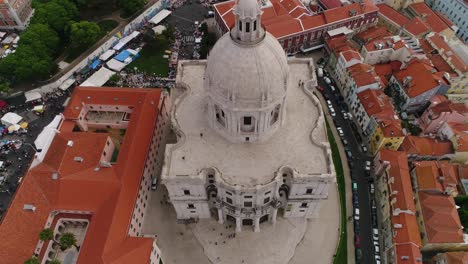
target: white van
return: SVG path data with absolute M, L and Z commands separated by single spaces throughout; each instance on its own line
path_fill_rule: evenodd
M 317 73 L 318 77 L 323 77 L 323 69 L 320 67 L 317 68 Z

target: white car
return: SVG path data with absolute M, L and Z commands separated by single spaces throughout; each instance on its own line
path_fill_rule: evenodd
M 354 220 L 359 220 L 360 218 L 359 214 L 359 210 L 360 209 L 356 208 L 354 210 Z
M 378 243 L 379 237 L 379 232 L 377 228 L 373 228 L 372 231 L 373 229 L 372 237 L 373 235 L 373 241 L 377 241 Z
M 317 68 L 317 73 L 318 77 L 323 77 L 323 69 L 320 67 Z
M 368 149 L 367 148 L 364 144 L 361 144 L 361 147 L 363 152 L 367 152 Z
M 369 187 L 370 185 L 370 193 L 372 194 L 376 193 L 375 192 L 374 184 L 372 183 L 370 183 Z
M 375 247 L 375 252 L 376 254 L 380 254 L 380 250 L 379 246 L 375 246 L 374 249 Z
M 331 80 L 327 77 L 324 77 L 324 80 L 326 84 L 331 84 Z
M 365 169 L 366 171 L 370 171 L 371 169 L 371 162 L 370 161 L 366 161 L 365 164 Z

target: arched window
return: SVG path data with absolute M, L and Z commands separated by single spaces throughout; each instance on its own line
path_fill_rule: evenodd
M 271 113 L 270 122 L 270 126 L 276 123 L 279 117 L 280 110 L 280 106 L 282 105 L 277 105 Z
M 216 105 L 214 106 L 215 110 L 215 113 L 217 122 L 223 126 L 224 128 L 225 126 L 225 114 L 223 110 L 218 107 L 220 106 Z

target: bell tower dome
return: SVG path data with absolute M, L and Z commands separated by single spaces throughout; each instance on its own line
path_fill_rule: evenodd
M 262 40 L 265 36 L 265 31 L 261 24 L 261 19 L 262 11 L 259 4 L 258 4 L 257 0 L 237 0 L 233 12 L 235 16 L 235 24 L 230 33 L 234 41 L 238 42 L 242 44 L 253 44 L 257 43 Z

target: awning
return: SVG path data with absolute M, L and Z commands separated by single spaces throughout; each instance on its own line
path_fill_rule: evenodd
M 120 39 L 120 40 L 113 48 L 114 50 L 118 50 L 122 49 L 125 45 L 140 34 L 140 32 L 136 31 L 134 31 L 129 35 Z
M 106 83 L 115 72 L 114 72 L 110 70 L 105 67 L 101 67 L 99 70 L 89 77 L 86 81 L 81 84 L 81 86 L 89 86 L 100 87 Z
M 115 54 L 116 51 L 114 50 L 108 50 L 105 52 L 101 55 L 100 55 L 99 59 L 103 61 L 106 61 Z
M 64 91 L 66 90 L 75 83 L 76 80 L 73 78 L 69 79 L 68 79 L 62 83 L 59 87 L 59 89 Z
M 119 61 L 115 59 L 111 59 L 111 60 L 106 63 L 106 64 L 109 68 L 118 72 L 122 70 L 122 69 L 129 64 L 125 63 Z
M 8 132 L 11 133 L 17 131 L 21 128 L 20 125 L 16 124 L 14 124 L 8 127 Z
M 5 125 L 6 126 L 10 126 L 14 124 L 18 124 L 23 118 L 17 114 L 12 112 L 7 112 L 1 119 L 1 123 Z
M 153 18 L 149 20 L 149 22 L 156 25 L 158 24 L 168 16 L 172 13 L 172 12 L 166 9 L 162 9 L 161 11 L 156 14 Z
M 2 31 L 0 31 L 0 39 L 4 37 L 7 33 Z
M 26 98 L 26 103 L 29 102 L 37 100 L 42 99 L 42 97 L 40 93 L 38 92 L 28 92 L 24 94 Z
M 98 59 L 97 59 L 95 60 L 94 60 L 90 66 L 91 69 L 94 69 L 98 67 L 101 63 L 102 62 Z
M 131 56 L 131 53 L 129 51 L 125 50 L 121 52 L 113 58 L 113 59 L 117 60 L 121 62 L 124 62 L 127 58 Z
M 50 123 L 45 127 L 43 129 L 34 142 L 35 147 L 38 151 L 35 156 L 32 163 L 31 168 L 32 168 L 36 166 L 42 162 L 58 130 L 57 130 L 61 123 L 63 119 L 61 115 L 56 115 L 51 123 Z
M 153 30 L 155 34 L 161 34 L 165 29 L 166 31 L 166 27 L 162 25 L 158 25 L 152 28 L 152 30 Z

